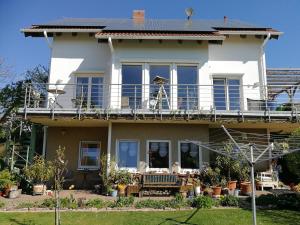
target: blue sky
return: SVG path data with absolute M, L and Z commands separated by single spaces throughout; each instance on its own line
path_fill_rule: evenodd
M 20 78 L 26 70 L 34 67 L 39 64 L 48 66 L 50 54 L 46 41 L 42 38 L 25 38 L 20 31 L 21 28 L 28 27 L 32 24 L 41 23 L 60 18 L 67 17 L 108 18 L 130 18 L 133 9 L 144 9 L 146 12 L 146 18 L 164 18 L 185 19 L 184 9 L 190 7 L 194 9 L 193 19 L 221 19 L 225 15 L 229 18 L 242 20 L 259 25 L 275 28 L 285 33 L 278 41 L 272 41 L 268 43 L 266 50 L 268 67 L 300 67 L 300 46 L 299 42 L 300 30 L 300 0 L 294 0 L 220 0 L 81 0 L 12 0 L 0 0 L 0 58 L 4 58 L 6 65 L 9 67 L 12 74 L 6 81 L 7 82 Z

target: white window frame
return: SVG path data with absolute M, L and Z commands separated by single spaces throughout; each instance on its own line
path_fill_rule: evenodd
M 172 162 L 171 164 L 172 155 L 171 140 L 151 139 L 153 140 L 147 140 L 146 143 L 146 172 L 154 171 L 155 172 L 161 173 L 165 172 L 170 173 L 170 172 L 172 169 Z M 169 143 L 169 168 L 150 168 L 149 165 L 150 164 L 149 159 L 149 143 L 152 142 L 164 142 Z
M 102 86 L 103 84 L 102 97 L 103 95 L 102 103 L 102 107 L 99 108 L 102 109 L 105 107 L 105 95 L 104 97 L 105 89 L 105 77 L 103 72 L 89 72 L 91 73 L 85 72 L 80 72 L 76 73 L 75 74 L 75 86 L 73 95 L 73 99 L 74 98 L 78 97 L 76 95 L 78 82 L 77 79 L 80 78 L 88 78 L 88 91 L 87 102 L 87 106 L 88 110 L 90 108 L 91 100 L 92 79 L 93 78 L 101 78 L 103 79 Z
M 203 167 L 203 152 L 201 146 L 198 145 L 199 149 L 199 167 L 198 169 L 194 169 L 184 168 L 184 170 L 181 166 L 181 152 L 180 145 L 183 143 L 192 143 L 187 141 L 181 140 L 179 141 L 178 142 L 178 159 L 179 169 L 180 173 L 188 173 L 186 172 L 192 173 L 196 173 L 200 171 Z M 192 140 L 192 142 L 195 142 L 202 143 L 199 141 Z
M 200 93 L 200 63 L 192 60 L 177 59 L 171 60 L 163 59 L 159 61 L 155 59 L 149 59 L 146 61 L 139 59 L 123 59 L 119 61 L 119 71 L 118 69 L 119 76 L 119 80 L 120 88 L 118 97 L 119 99 L 119 108 L 121 108 L 122 86 L 123 85 L 122 78 L 122 65 L 138 65 L 142 66 L 142 108 L 146 108 L 149 109 L 150 107 L 149 101 L 150 97 L 150 83 L 151 85 L 150 76 L 150 65 L 162 65 L 169 66 L 170 72 L 170 79 L 169 83 L 170 87 L 170 96 L 168 96 L 170 105 L 170 110 L 178 110 L 178 70 L 178 66 L 192 66 L 197 68 L 197 81 L 196 85 L 198 85 L 197 100 L 197 106 L 200 110 L 200 100 L 201 102 Z
M 214 80 L 225 80 L 225 89 L 226 111 L 234 111 L 230 109 L 229 89 L 228 86 L 228 80 L 239 80 L 240 82 L 239 90 L 240 92 L 240 110 L 243 110 L 244 108 L 244 104 L 243 85 L 243 81 L 242 76 L 244 75 L 233 75 L 228 74 L 224 75 L 213 75 L 212 78 L 212 89 L 213 87 L 212 94 L 213 105 L 215 108 L 214 95 Z
M 93 170 L 98 170 L 100 169 L 100 165 L 101 149 L 101 142 L 99 141 L 80 141 L 79 143 L 78 160 L 78 170 L 86 170 L 84 169 Z M 81 144 L 84 143 L 88 143 L 95 144 L 99 144 L 99 156 L 98 165 L 96 166 L 82 166 L 81 163 L 81 157 L 80 159 L 81 153 Z
M 130 172 L 135 173 L 138 171 L 140 158 L 140 141 L 137 139 L 117 139 L 116 142 L 116 165 L 117 169 L 124 170 L 126 170 Z M 120 142 L 136 142 L 137 144 L 137 158 L 136 167 L 120 167 L 118 166 L 119 158 L 119 146 Z

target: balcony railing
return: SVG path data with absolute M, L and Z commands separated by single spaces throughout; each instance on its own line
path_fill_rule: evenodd
M 100 112 L 106 111 L 115 112 L 153 113 L 184 112 L 192 112 L 201 114 L 203 112 L 230 112 L 234 113 L 239 112 L 261 112 L 265 111 L 274 112 L 297 112 L 300 107 L 300 97 L 297 84 L 292 86 L 272 85 L 265 86 L 255 85 L 196 85 L 192 84 L 166 85 L 116 84 L 45 84 L 27 84 L 24 88 L 24 104 L 22 110 L 26 113 L 69 113 Z

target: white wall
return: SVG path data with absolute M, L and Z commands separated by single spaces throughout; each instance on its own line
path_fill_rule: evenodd
M 65 107 L 72 107 L 70 99 L 74 98 L 75 93 L 73 84 L 76 84 L 76 74 L 80 74 L 82 76 L 86 73 L 87 75 L 98 72 L 103 72 L 104 82 L 108 83 L 110 78 L 111 56 L 109 48 L 107 43 L 98 43 L 94 37 L 91 37 L 87 34 L 79 34 L 76 36 L 71 36 L 71 34 L 64 34 L 61 36 L 54 38 L 53 43 L 51 62 L 49 84 L 56 83 L 56 81 L 61 79 L 63 84 L 70 84 L 63 87 L 67 94 L 59 96 L 60 100 Z
M 98 43 L 94 37 L 89 37 L 88 34 L 81 34 L 75 37 L 63 34 L 63 36 L 54 38 L 51 62 L 50 76 L 49 83 L 55 83 L 59 78 L 65 83 L 75 83 L 74 76 L 74 72 L 87 71 L 104 71 L 105 83 L 115 84 L 111 88 L 110 93 L 110 103 L 112 108 L 120 108 L 121 96 L 121 87 L 122 81 L 121 70 L 122 64 L 133 63 L 143 64 L 143 80 L 145 84 L 149 84 L 149 64 L 155 64 L 160 63 L 169 64 L 171 69 L 171 84 L 177 84 L 177 73 L 176 66 L 184 64 L 198 65 L 198 80 L 200 85 L 208 85 L 199 89 L 200 101 L 200 109 L 209 110 L 213 103 L 213 96 L 212 89 L 209 85 L 212 85 L 212 78 L 218 76 L 226 77 L 230 76 L 237 77 L 241 77 L 243 85 L 251 85 L 262 80 L 262 65 L 261 61 L 263 58 L 260 48 L 263 40 L 248 36 L 247 38 L 243 39 L 238 36 L 231 36 L 224 41 L 222 45 L 218 45 L 208 44 L 206 40 L 200 44 L 194 41 L 183 41 L 181 44 L 176 41 L 171 41 L 145 40 L 141 42 L 137 40 L 125 40 L 121 41 L 113 40 L 113 44 L 114 52 L 112 57 L 109 47 L 107 43 Z M 262 97 L 259 88 L 255 88 L 244 86 L 244 98 L 260 99 Z M 64 105 L 71 107 L 70 99 L 74 94 L 74 90 L 66 88 L 67 93 L 59 97 L 66 99 Z M 149 89 L 145 88 L 143 95 L 144 100 L 148 100 L 149 93 Z M 176 88 L 172 93 L 174 102 L 173 109 L 176 109 Z M 244 106 L 248 105 L 245 99 Z

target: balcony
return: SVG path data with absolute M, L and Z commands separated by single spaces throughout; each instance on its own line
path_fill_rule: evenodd
M 215 119 L 219 116 L 223 118 L 234 117 L 250 117 L 254 119 L 258 117 L 271 118 L 279 118 L 284 119 L 294 117 L 298 118 L 298 110 L 300 110 L 300 96 L 298 92 L 298 85 L 270 85 L 266 86 L 256 85 L 242 85 L 231 83 L 214 82 L 214 85 L 195 85 L 191 84 L 173 85 L 166 84 L 162 85 L 157 84 L 153 85 L 129 84 L 64 84 L 60 83 L 54 84 L 26 84 L 24 87 L 24 98 L 23 107 L 19 109 L 19 113 L 24 113 L 25 117 L 29 115 L 50 115 L 53 120 L 56 116 L 65 115 L 77 116 L 79 119 L 87 115 L 100 115 L 103 119 L 112 116 L 143 118 L 155 116 L 173 118 L 169 116 L 179 117 L 198 118 L 202 116 Z

